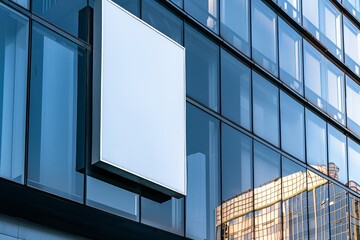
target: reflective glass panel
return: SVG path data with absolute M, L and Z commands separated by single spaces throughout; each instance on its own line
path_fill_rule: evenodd
M 134 15 L 138 17 L 140 16 L 140 0 L 111 0 L 114 2 Z
M 359 106 L 360 98 L 360 87 L 357 83 L 347 76 L 346 79 L 346 83 L 347 103 L 347 127 L 358 135 L 360 136 L 360 110 Z
M 280 97 L 281 101 L 281 106 L 280 104 L 281 112 L 281 148 L 295 157 L 303 161 L 305 160 L 305 140 L 304 111 L 304 107 L 285 93 L 281 91 Z
M 185 11 L 186 11 L 201 23 L 213 31 L 213 32 L 218 33 L 218 0 L 186 0 L 184 1 L 184 5 Z
M 338 59 L 343 60 L 342 53 L 342 33 L 341 14 L 339 10 L 329 1 L 325 0 L 302 0 L 303 6 L 303 24 L 306 29 L 316 38 L 326 46 L 332 54 L 336 56 Z
M 188 103 L 187 108 L 187 185 L 186 208 L 186 236 L 193 239 L 216 239 L 220 237 L 220 220 L 221 212 L 216 210 L 220 203 L 220 185 L 219 176 L 220 172 L 219 153 L 219 121 Z
M 213 42 L 208 39 L 203 35 L 187 24 L 185 27 L 185 37 L 186 59 L 186 89 L 187 95 L 216 111 L 220 110 L 219 109 L 219 47 Z
M 139 214 L 138 210 L 139 206 L 139 198 L 137 194 L 128 191 L 119 187 L 109 184 L 105 182 L 89 176 L 87 176 L 87 185 L 86 204 L 93 207 L 100 209 L 104 211 L 134 220 L 138 220 L 138 216 Z
M 222 37 L 231 44 L 235 47 L 249 56 L 250 54 L 250 21 L 249 0 L 234 0 L 230 1 L 220 1 L 220 22 L 221 26 L 220 31 Z
M 317 106 L 325 111 L 336 120 L 345 125 L 345 119 L 344 112 L 345 114 L 344 83 L 344 73 L 307 42 L 304 42 L 304 69 L 305 91 L 305 96 Z
M 142 19 L 148 23 L 152 26 L 160 31 L 180 44 L 182 44 L 183 38 L 183 24 L 182 20 L 160 4 L 153 0 L 142 0 Z
M 276 87 L 260 75 L 253 71 L 253 123 L 254 133 L 275 145 L 279 147 L 279 91 L 277 87 Z
M 359 172 L 360 166 L 360 145 L 355 142 L 349 138 L 348 139 L 348 161 L 349 167 L 348 165 L 349 173 L 349 188 L 360 194 L 360 176 Z
M 360 30 L 349 20 L 345 17 L 343 18 L 344 26 L 344 39 L 345 59 L 345 63 L 355 74 L 360 75 Z
M 291 17 L 296 21 L 299 23 L 301 23 L 301 0 L 277 0 L 278 3 L 283 10 Z
M 30 1 L 31 0 L 10 0 L 14 2 L 15 2 L 21 6 L 27 9 L 29 9 Z
M 255 61 L 266 69 L 274 75 L 277 76 L 278 74 L 278 66 L 277 43 L 277 15 L 264 3 L 260 0 L 253 0 L 251 8 L 252 8 L 251 17 L 252 15 L 252 56 Z M 265 38 L 266 40 L 266 45 L 265 42 Z
M 348 229 L 349 224 L 348 211 L 348 199 L 347 192 L 342 188 L 337 185 L 330 182 L 329 185 L 329 191 L 330 223 L 330 227 L 331 239 L 341 240 L 344 239 L 348 239 L 348 234 L 349 236 Z
M 86 64 L 86 57 L 85 50 L 34 22 L 32 36 L 32 56 L 30 100 L 28 168 L 28 185 L 68 198 L 78 201 L 83 201 L 84 177 L 82 173 L 84 166 L 83 151 L 84 139 L 83 130 L 85 123 L 84 115 L 85 101 L 85 94 Z
M 329 235 L 329 196 L 328 181 L 317 174 L 307 169 L 307 173 L 308 203 L 308 210 L 309 232 L 309 239 L 330 239 Z
M 306 137 L 307 159 L 307 163 L 321 172 L 327 174 L 327 139 L 326 122 L 312 112 L 306 108 Z
M 280 155 L 267 147 L 256 141 L 254 141 L 254 195 L 255 199 L 254 203 L 255 217 L 255 239 L 281 239 L 282 220 L 281 217 L 281 200 Z
M 87 32 L 88 26 L 87 27 L 88 17 L 87 0 L 63 0 L 59 1 L 39 0 L 33 0 L 32 3 L 32 11 L 38 15 L 54 24 L 75 36 L 76 36 L 87 42 L 88 34 Z
M 250 68 L 245 65 L 226 51 L 222 49 L 221 52 L 221 97 L 222 99 L 221 104 L 222 104 L 221 108 L 222 114 L 231 120 L 237 123 L 246 129 L 251 130 L 251 72 Z
M 280 78 L 280 79 L 293 89 L 299 93 L 303 94 L 302 66 L 302 39 L 300 35 L 295 31 L 285 22 L 281 19 L 279 19 L 279 46 L 281 46 L 279 49 Z
M 345 184 L 348 182 L 347 176 L 347 158 L 346 145 L 346 136 L 342 133 L 329 124 L 328 125 L 328 145 L 329 163 L 328 168 L 329 176 Z
M 349 194 L 349 200 L 350 222 L 350 235 L 351 239 L 356 239 L 360 237 L 360 198 L 357 197 L 351 194 Z
M 349 10 L 349 12 L 359 19 L 360 19 L 360 0 L 342 0 L 343 5 Z
M 183 0 L 170 0 L 177 5 L 182 8 L 183 6 Z
M 0 21 L 2 26 L 0 33 L 0 125 L 0 176 L 21 183 L 24 181 L 25 137 L 26 113 L 27 70 L 28 56 L 28 34 L 29 28 L 28 19 L 0 4 Z
M 184 235 L 184 198 L 179 199 L 173 198 L 163 202 L 156 202 L 142 196 L 141 201 L 141 222 L 145 224 L 153 226 L 157 228 L 162 229 L 166 231 L 172 232 L 179 235 Z
M 283 235 L 284 239 L 307 239 L 308 234 L 307 193 L 307 186 L 306 169 L 302 167 L 290 160 L 282 156 L 282 199 L 283 229 Z

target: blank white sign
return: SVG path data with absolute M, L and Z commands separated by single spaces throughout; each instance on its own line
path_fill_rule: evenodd
M 143 182 L 148 182 L 150 187 L 156 186 L 181 195 L 186 195 L 185 120 L 185 49 L 175 42 L 124 10 L 109 0 L 102 0 L 101 14 L 101 85 L 100 162 L 112 168 L 119 169 L 139 178 Z

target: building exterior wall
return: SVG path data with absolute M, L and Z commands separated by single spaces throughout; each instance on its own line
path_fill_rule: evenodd
M 78 236 L 99 239 L 106 235 L 108 239 L 240 239 L 360 239 L 360 107 L 360 0 L 232 0 L 112 0 L 117 4 L 143 20 L 184 47 L 186 52 L 186 102 L 187 196 L 180 198 L 170 197 L 91 165 L 92 92 L 98 91 L 90 86 L 99 79 L 92 75 L 93 61 L 93 13 L 94 0 L 1 0 L 0 5 L 0 184 L 5 189 L 16 189 L 0 196 L 0 202 L 9 204 L 0 208 L 4 215 L 0 219 L 16 228 L 22 224 L 22 218 L 41 225 L 28 224 L 26 228 L 51 233 L 59 239 L 72 239 Z M 26 202 L 27 210 L 14 209 L 30 196 L 45 203 Z M 101 216 L 103 232 L 99 232 L 93 217 Z M 0 226 L 1 234 L 17 238 L 34 239 L 8 234 Z M 35 216 L 30 215 L 35 209 L 43 209 Z M 48 230 L 48 225 L 57 230 Z M 86 223 L 93 228 L 86 229 Z M 69 223 L 60 223 L 67 219 Z

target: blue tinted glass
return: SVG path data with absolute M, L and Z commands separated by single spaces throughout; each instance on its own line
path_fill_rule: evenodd
M 111 0 L 114 2 L 131 13 L 138 17 L 140 16 L 140 0 Z
M 345 111 L 344 74 L 341 70 L 328 60 L 312 46 L 308 43 L 304 41 L 304 69 L 305 91 L 305 96 L 316 105 L 327 112 L 333 118 L 343 124 L 345 124 L 345 119 L 344 115 Z
M 217 112 L 219 108 L 219 47 L 214 43 L 201 34 L 189 25 L 185 25 L 185 37 L 186 59 L 186 89 L 187 95 L 204 104 Z
M 308 217 L 307 210 L 307 185 L 306 169 L 286 158 L 282 156 L 282 199 L 283 203 L 282 207 L 283 211 L 283 226 L 287 229 L 283 231 L 283 239 L 307 239 L 308 233 L 308 225 L 307 221 Z
M 346 136 L 339 131 L 335 129 L 335 128 L 328 124 L 328 143 L 329 165 L 328 169 L 329 173 L 329 176 L 345 184 L 346 184 L 348 180 L 347 177 L 347 162 L 346 155 L 347 157 L 346 148 Z
M 359 193 L 360 193 L 360 176 L 359 172 L 360 166 L 360 160 L 359 162 L 360 156 L 360 145 L 352 140 L 348 138 L 348 150 L 349 178 L 349 187 Z
M 281 239 L 282 234 L 280 230 L 282 225 L 281 214 L 281 180 L 280 175 L 281 171 L 280 166 L 280 155 L 274 151 L 260 143 L 254 140 L 254 187 L 255 221 L 255 239 Z M 263 223 L 265 219 L 269 219 L 265 225 Z M 273 231 L 269 231 L 269 229 L 274 229 Z
M 329 203 L 330 205 L 329 196 L 328 181 L 319 175 L 307 169 L 307 177 L 308 199 L 308 207 L 309 235 L 309 239 L 330 239 L 329 234 Z
M 243 134 L 231 127 L 225 124 L 222 124 L 222 202 L 229 200 L 233 197 L 246 192 L 252 188 L 252 139 Z
M 25 150 L 26 98 L 26 91 L 27 87 L 26 80 L 27 76 L 28 44 L 28 33 L 29 25 L 27 19 L 5 7 L 4 5 L 0 4 L 0 21 L 2 25 L 0 33 L 0 117 L 0 176 L 18 182 L 23 182 Z
M 306 137 L 307 159 L 307 163 L 318 170 L 326 174 L 327 172 L 327 143 L 326 138 L 327 140 L 326 122 L 312 112 L 306 109 Z
M 32 57 L 31 76 L 30 105 L 28 169 L 28 184 L 30 185 L 73 200 L 82 201 L 84 183 L 82 159 L 82 155 L 83 136 L 77 134 L 83 131 L 84 123 L 84 95 L 86 71 L 86 59 L 85 50 L 46 29 L 38 24 L 34 24 L 32 35 Z
M 347 124 L 348 128 L 360 136 L 360 110 L 359 106 L 360 98 L 360 86 L 354 81 L 351 78 L 347 77 L 346 80 L 347 88 L 346 86 L 347 102 Z
M 355 74 L 360 75 L 360 47 L 358 43 L 360 42 L 360 29 L 357 27 L 349 20 L 344 16 L 343 18 L 344 26 L 344 43 L 345 59 L 345 63 Z
M 137 194 L 130 192 L 92 177 L 87 176 L 87 187 L 86 204 L 94 207 L 108 212 L 114 214 L 134 220 L 138 220 L 139 212 L 138 213 L 139 203 L 139 198 Z
M 170 0 L 177 5 L 182 8 L 183 6 L 183 0 Z
M 342 35 L 341 14 L 339 10 L 330 2 L 326 0 L 302 0 L 303 6 L 303 24 L 306 29 L 316 38 L 326 46 L 332 54 L 336 56 L 338 59 L 343 60 L 342 51 Z
M 209 0 L 211 1 L 205 0 L 185 0 L 184 3 L 184 7 L 186 11 L 201 23 L 216 33 L 218 33 L 218 0 Z
M 278 3 L 283 10 L 291 17 L 296 21 L 299 23 L 301 23 L 301 0 L 277 0 Z
M 186 208 L 186 236 L 193 239 L 216 239 L 217 232 L 219 235 L 221 231 L 220 225 L 215 229 L 215 214 L 220 203 L 220 190 L 219 173 L 220 169 L 219 158 L 219 121 L 189 104 L 187 106 L 187 185 Z
M 30 0 L 13 0 L 11 1 L 15 2 L 21 6 L 27 9 L 29 9 L 29 7 L 30 3 L 29 5 Z
M 273 85 L 260 75 L 253 71 L 253 123 L 254 133 L 275 145 L 279 147 L 279 92 L 278 88 Z
M 180 44 L 182 44 L 183 38 L 183 23 L 181 19 L 172 13 L 160 4 L 155 1 L 151 0 L 142 0 L 142 19 L 154 27 Z
M 33 0 L 32 3 L 32 8 L 33 12 L 75 36 L 87 41 L 88 17 L 87 0 L 63 0 L 59 1 L 37 0 Z
M 299 93 L 303 94 L 302 66 L 302 39 L 300 35 L 295 31 L 286 23 L 283 20 L 279 19 L 279 46 L 281 46 L 279 49 L 280 78 L 284 82 L 293 89 Z
M 234 57 L 224 50 L 221 50 L 221 101 L 221 108 L 222 114 L 243 127 L 250 130 L 251 128 L 251 72 L 250 68 L 246 66 Z
M 342 188 L 337 185 L 330 182 L 329 185 L 329 195 L 330 227 L 331 239 L 347 239 L 349 235 L 348 230 L 349 223 L 348 212 L 348 199 L 347 192 Z
M 283 150 L 286 151 L 295 157 L 305 162 L 305 140 L 304 111 L 304 107 L 285 93 L 281 91 L 280 97 L 281 99 L 281 145 Z
M 172 232 L 179 235 L 184 235 L 184 198 L 179 199 L 173 198 L 164 202 L 159 203 L 143 197 L 141 199 L 141 222 L 164 230 Z
M 277 15 L 264 3 L 260 0 L 253 0 L 252 3 L 252 13 L 251 11 L 252 18 L 252 56 L 255 61 L 277 77 L 278 73 L 277 39 Z
M 356 18 L 360 19 L 360 0 L 344 0 L 342 1 L 344 6 L 348 9 L 351 14 L 353 14 Z
M 249 0 L 234 0 L 230 1 L 220 1 L 220 22 L 221 26 L 220 31 L 222 37 L 231 44 L 244 53 L 249 56 L 250 54 L 250 21 Z

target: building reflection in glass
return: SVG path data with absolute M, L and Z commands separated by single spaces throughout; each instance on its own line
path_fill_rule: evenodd
M 272 154 L 263 150 L 257 152 L 257 144 L 255 140 L 254 145 L 254 190 L 249 189 L 230 199 L 224 199 L 222 204 L 216 208 L 216 229 L 222 228 L 222 239 L 228 240 L 261 239 L 265 240 L 280 239 L 312 239 L 316 240 L 323 239 L 360 239 L 360 199 L 350 194 L 338 185 L 327 180 L 320 175 L 297 164 L 282 156 L 281 167 L 279 162 L 277 173 L 277 155 L 272 155 L 274 170 L 268 165 L 264 165 L 268 172 L 262 172 L 260 164 L 266 158 L 268 164 Z M 331 177 L 336 179 L 339 168 L 330 164 L 329 169 L 325 166 L 319 166 L 313 167 L 318 171 L 324 174 L 328 172 Z M 348 183 L 353 185 L 352 190 L 360 187 L 355 183 Z M 278 177 L 281 168 L 283 177 Z M 256 181 L 267 178 L 266 182 Z M 272 179 L 267 179 L 270 175 Z

